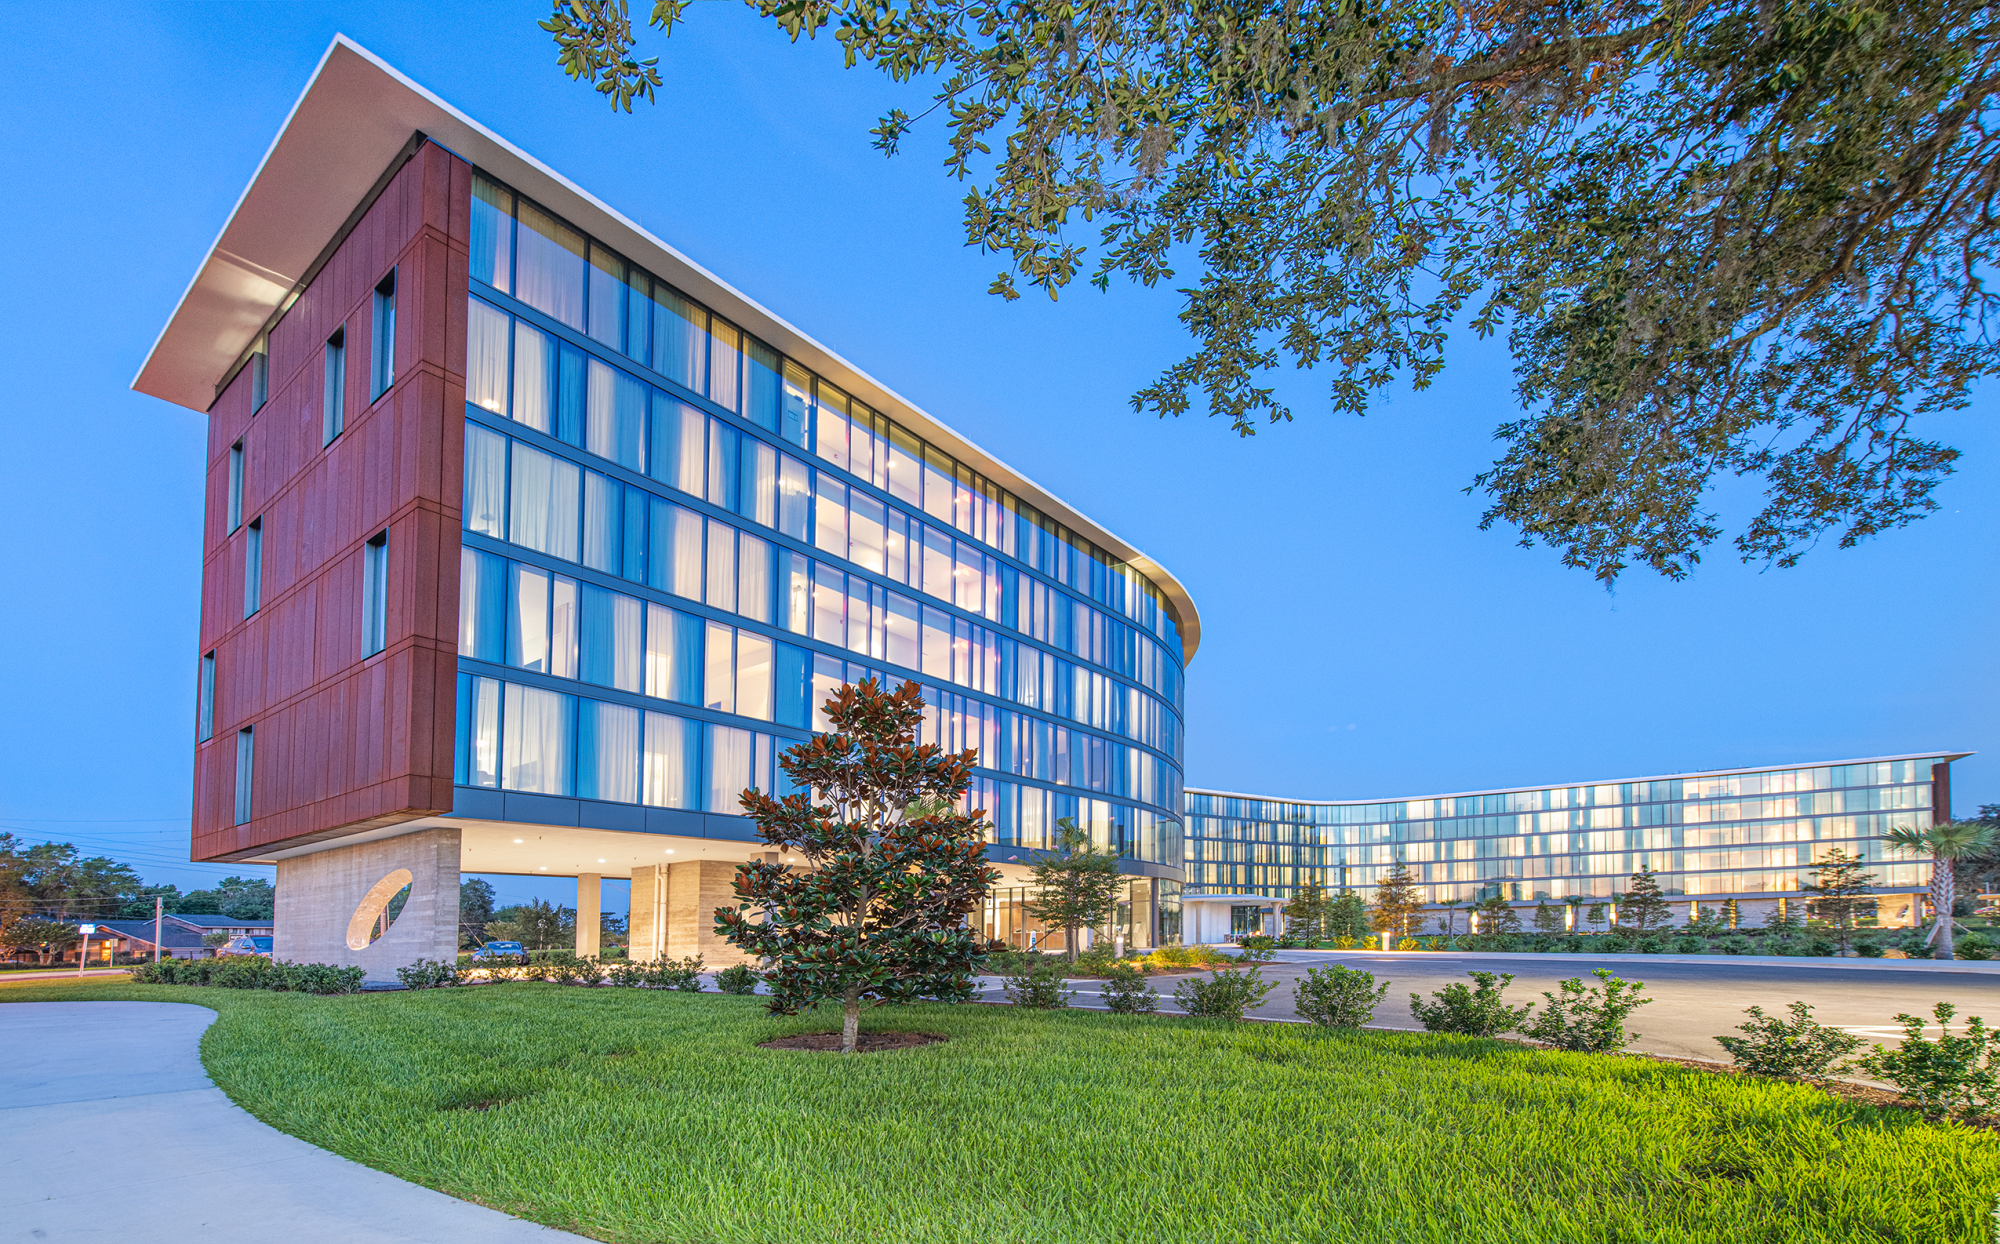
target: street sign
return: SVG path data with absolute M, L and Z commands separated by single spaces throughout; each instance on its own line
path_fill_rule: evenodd
M 95 934 L 98 927 L 94 924 L 81 924 L 79 927 L 80 934 L 87 936 Z

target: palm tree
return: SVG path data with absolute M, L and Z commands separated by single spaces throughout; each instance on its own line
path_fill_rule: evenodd
M 1929 889 L 1935 917 L 1938 922 L 1938 943 L 1933 957 L 1949 960 L 1954 959 L 1954 936 L 1952 914 L 1955 898 L 1954 864 L 1959 859 L 1981 854 L 1992 849 L 1997 834 L 1993 826 L 1970 822 L 1944 822 L 1921 828 L 1893 828 L 1883 835 L 1891 845 L 1913 853 L 1920 852 L 1930 854 L 1933 867 Z

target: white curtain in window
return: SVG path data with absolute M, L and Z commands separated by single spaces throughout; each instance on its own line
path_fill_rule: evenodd
M 751 765 L 755 737 L 751 731 L 719 725 L 709 725 L 709 771 L 708 796 L 705 806 L 708 811 L 727 814 L 743 815 L 740 801 L 741 791 L 751 784 Z
M 553 432 L 552 396 L 557 359 L 555 344 L 551 337 L 523 321 L 516 321 L 514 329 L 514 342 L 512 419 L 545 433 Z
M 735 633 L 734 628 L 710 621 L 706 626 L 705 665 L 703 684 L 703 705 L 712 710 L 735 713 L 733 640 Z
M 496 679 L 473 677 L 467 727 L 469 746 L 469 781 L 472 786 L 491 788 L 497 785 L 499 753 L 500 685 Z
M 579 702 L 580 762 L 578 796 L 625 803 L 639 803 L 641 714 L 636 708 L 585 700 Z
M 549 673 L 549 597 L 550 575 L 519 563 L 510 563 L 510 616 L 508 628 L 508 664 L 537 672 Z
M 512 508 L 511 541 L 571 561 L 577 560 L 579 539 L 579 507 L 580 467 L 525 445 L 516 445 L 513 457 L 511 499 Z
M 644 802 L 653 806 L 673 808 L 691 808 L 696 794 L 697 770 L 696 751 L 700 725 L 670 715 L 648 712 L 645 716 L 644 751 Z
M 555 795 L 568 794 L 569 709 L 573 698 L 558 693 L 510 684 L 505 685 L 503 769 L 503 789 Z
M 735 530 L 721 523 L 709 522 L 707 526 L 707 575 L 705 603 L 722 610 L 732 612 L 736 611 Z
M 516 252 L 516 296 L 530 306 L 579 331 L 584 328 L 584 237 L 524 201 L 518 206 Z
M 736 660 L 736 711 L 739 715 L 767 721 L 772 718 L 772 664 L 773 648 L 770 640 L 747 631 L 738 632 Z
M 502 523 L 505 495 L 507 438 L 468 422 L 466 426 L 463 502 L 463 520 L 465 529 L 497 538 L 505 538 Z
M 582 544 L 583 565 L 615 575 L 620 573 L 620 536 L 622 489 L 620 485 L 597 472 L 584 471 L 584 524 Z
M 737 610 L 745 616 L 764 623 L 772 623 L 772 569 L 774 550 L 769 542 L 746 533 L 738 533 L 738 563 Z
M 466 398 L 469 403 L 502 415 L 506 413 L 509 317 L 489 304 L 474 298 L 469 300 L 468 349 L 466 376 Z

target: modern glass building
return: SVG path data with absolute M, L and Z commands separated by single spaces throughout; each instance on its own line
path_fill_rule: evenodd
M 1861 856 L 1877 878 L 1882 920 L 1905 924 L 1915 915 L 1912 897 L 1928 883 L 1929 864 L 1888 848 L 1881 837 L 1893 827 L 1921 827 L 1949 816 L 1950 763 L 1966 754 L 1935 752 L 1807 765 L 1752 768 L 1385 800 L 1305 802 L 1190 788 L 1186 793 L 1186 888 L 1190 939 L 1214 940 L 1272 924 L 1277 907 L 1306 885 L 1367 893 L 1398 863 L 1415 874 L 1431 904 L 1503 898 L 1522 905 L 1577 896 L 1602 900 L 1628 889 L 1631 873 L 1648 867 L 1684 915 L 1705 901 L 1735 899 L 1746 913 L 1796 896 L 1814 863 L 1836 847 Z
M 272 861 L 280 868 L 280 954 L 318 958 L 340 938 L 370 968 L 437 953 L 459 870 L 579 877 L 579 908 L 592 905 L 602 876 L 632 878 L 635 951 L 729 958 L 708 927 L 737 863 L 763 854 L 736 802 L 745 786 L 784 792 L 778 754 L 808 736 L 831 689 L 866 677 L 923 685 L 926 741 L 980 754 L 969 803 L 990 816 L 993 860 L 1014 887 L 1058 820 L 1071 817 L 1119 855 L 1130 878 L 1121 920 L 1133 945 L 1173 935 L 1184 850 L 1180 831 L 1183 671 L 1200 638 L 1188 593 L 1156 562 L 573 184 L 344 39 L 335 41 L 135 384 L 210 416 L 193 858 Z M 413 892 L 395 926 L 436 926 L 373 944 L 360 910 L 397 875 Z M 1018 895 L 1003 886 L 984 917 L 996 938 L 1026 931 Z

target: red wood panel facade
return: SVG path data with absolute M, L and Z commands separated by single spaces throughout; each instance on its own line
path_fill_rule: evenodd
M 210 410 L 200 652 L 216 655 L 214 731 L 196 750 L 192 859 L 229 860 L 451 809 L 452 793 L 471 167 L 435 144 L 425 143 L 398 172 L 270 334 L 268 401 L 253 413 L 250 368 L 241 370 Z M 362 576 L 366 543 L 387 529 L 386 648 L 364 659 Z M 393 268 L 396 274 L 394 382 L 376 401 L 369 402 L 375 288 Z M 322 446 L 326 342 L 344 328 L 346 415 L 343 433 Z M 235 825 L 238 731 L 254 726 L 251 820 Z M 243 618 L 247 530 L 262 519 L 262 608 Z M 245 451 L 242 526 L 228 531 L 231 448 L 240 441 Z

